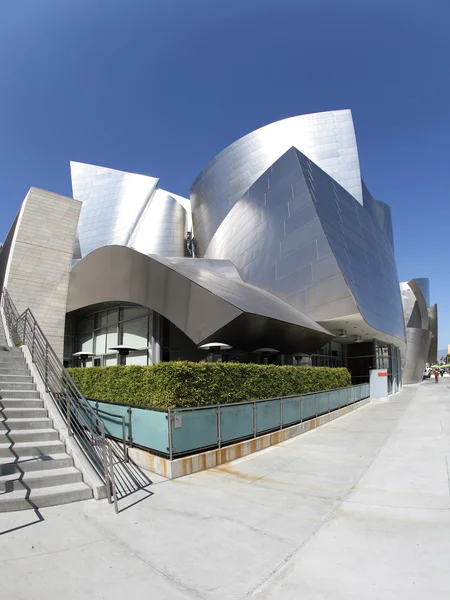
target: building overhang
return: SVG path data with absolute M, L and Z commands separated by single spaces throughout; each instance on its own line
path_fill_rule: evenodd
M 283 353 L 290 354 L 296 352 L 313 353 L 335 336 L 291 306 L 269 293 L 213 270 L 214 262 L 207 270 L 201 260 L 196 265 L 196 259 L 176 260 L 159 256 L 149 256 L 123 246 L 105 246 L 90 253 L 75 265 L 70 275 L 67 313 L 107 302 L 129 302 L 148 307 L 170 320 L 197 345 L 219 339 L 235 347 L 244 350 L 276 346 Z M 222 272 L 224 261 L 219 261 Z

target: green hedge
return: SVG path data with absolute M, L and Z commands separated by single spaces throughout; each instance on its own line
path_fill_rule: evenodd
M 237 402 L 292 395 L 337 388 L 351 385 L 350 374 L 346 368 L 304 367 L 227 363 L 187 362 L 164 362 L 149 366 L 125 366 L 78 368 L 69 369 L 70 374 L 84 395 L 89 398 L 107 401 L 166 408 L 173 407 L 185 407 Z

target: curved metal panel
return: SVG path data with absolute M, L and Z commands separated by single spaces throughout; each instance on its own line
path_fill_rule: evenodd
M 435 364 L 438 359 L 438 318 L 437 303 L 428 309 L 429 319 L 429 329 L 431 333 L 431 337 L 430 346 L 427 362 L 431 364 Z
M 276 295 L 316 321 L 321 322 L 359 313 L 370 327 L 404 342 L 405 334 L 397 271 L 393 248 L 372 215 L 326 173 L 295 148 L 291 148 L 265 171 L 228 213 L 208 246 L 206 258 L 232 260 L 243 280 Z
M 368 190 L 363 180 L 362 182 L 363 200 L 363 204 L 380 228 L 392 246 L 394 245 L 391 210 L 387 204 L 373 198 L 373 197 Z
M 423 379 L 423 374 L 427 360 L 431 337 L 431 332 L 427 330 L 412 328 L 408 327 L 406 330 L 406 338 L 407 342 L 405 358 L 403 370 L 402 380 L 404 384 L 412 384 L 421 382 Z
M 425 305 L 428 307 L 430 306 L 430 282 L 428 278 L 415 278 L 411 281 L 414 281 L 416 286 L 420 289 L 421 293 L 423 296 Z
M 424 286 L 429 296 L 429 290 L 426 282 L 430 283 L 425 279 L 413 279 L 408 282 L 408 284 L 414 295 L 416 300 L 418 311 L 420 315 L 420 323 L 419 327 L 423 329 L 429 329 L 429 325 L 428 308 L 426 300 L 422 292 L 420 285 Z M 416 327 L 418 326 L 413 324 L 409 325 L 413 316 L 412 314 L 407 324 L 405 323 L 406 326 Z
M 424 369 L 429 355 L 432 333 L 429 320 L 429 310 L 423 292 L 429 297 L 429 283 L 427 279 L 413 279 L 409 281 L 400 283 L 401 296 L 403 305 L 406 333 L 407 346 L 404 360 L 403 377 L 403 383 L 417 383 L 422 381 Z
M 82 205 L 78 227 L 78 235 L 81 257 L 100 247 L 113 244 L 127 245 L 131 235 L 158 182 L 157 178 L 128 173 L 107 168 L 75 162 L 70 162 L 73 194 L 74 199 L 82 201 Z
M 220 224 L 233 206 L 268 167 L 293 146 L 303 152 L 346 189 L 358 202 L 362 204 L 362 193 L 358 153 L 351 110 L 340 110 L 292 117 L 265 126 L 241 138 L 220 152 L 203 170 L 198 176 L 191 187 L 191 203 L 198 254 L 202 256 Z
M 171 194 L 161 189 L 157 189 L 153 194 L 133 232 L 129 241 L 128 246 L 140 252 L 147 254 L 159 254 L 167 256 L 184 256 L 185 251 L 186 219 L 186 210 Z
M 171 321 L 197 344 L 214 341 L 219 331 L 223 343 L 239 340 L 237 347 L 243 350 L 274 346 L 282 352 L 290 354 L 297 351 L 310 353 L 316 350 L 333 337 L 329 332 L 278 298 L 262 290 L 195 265 L 195 259 L 182 263 L 178 260 L 157 256 L 147 256 L 129 248 L 118 246 L 107 246 L 92 252 L 78 263 L 71 272 L 69 297 L 67 311 L 71 312 L 87 306 L 113 301 L 130 302 L 151 308 Z

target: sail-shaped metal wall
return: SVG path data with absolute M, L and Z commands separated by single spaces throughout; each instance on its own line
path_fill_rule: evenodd
M 155 178 L 82 163 L 71 162 L 71 171 L 73 194 L 74 198 L 83 201 L 78 228 L 78 234 L 74 259 L 79 259 L 96 249 L 104 246 L 116 244 L 135 248 L 145 254 L 159 254 L 169 256 L 184 256 L 186 232 L 190 218 L 189 210 L 190 202 L 157 187 L 159 180 Z
M 404 358 L 403 375 L 403 383 L 408 384 L 417 383 L 422 381 L 425 367 L 429 353 L 432 334 L 432 330 L 430 327 L 428 305 L 430 301 L 429 290 L 429 280 L 424 278 L 420 278 L 400 283 L 400 287 L 404 313 L 406 332 L 407 345 Z
M 359 203 L 363 202 L 362 188 L 358 152 L 351 110 L 339 110 L 291 117 L 268 125 L 250 133 L 232 144 L 219 153 L 200 173 L 191 187 L 191 196 L 194 230 L 197 243 L 197 251 L 200 256 L 206 253 L 208 245 L 220 224 L 235 204 L 258 178 L 263 173 L 292 146 L 297 148 L 345 188 Z

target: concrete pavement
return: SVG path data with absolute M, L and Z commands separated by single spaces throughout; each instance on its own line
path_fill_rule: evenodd
M 0 516 L 0 555 L 2 596 L 11 600 L 102 599 L 158 599 L 199 598 L 214 600 L 296 598 L 321 599 L 446 599 L 450 597 L 450 490 L 448 464 L 450 454 L 450 378 L 445 377 L 436 385 L 433 380 L 405 388 L 386 403 L 373 403 L 316 430 L 259 453 L 212 470 L 171 481 L 151 476 L 152 484 L 121 502 L 122 512 L 117 516 L 105 502 L 88 501 L 42 510 L 40 516 L 28 511 Z

